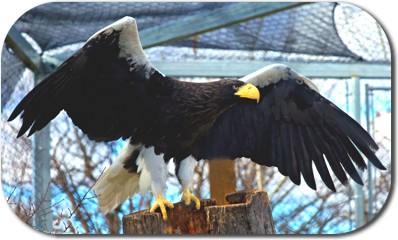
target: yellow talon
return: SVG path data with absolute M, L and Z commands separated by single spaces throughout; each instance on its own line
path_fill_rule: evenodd
M 163 219 L 165 222 L 167 219 L 167 213 L 165 207 L 167 207 L 171 209 L 174 208 L 174 205 L 170 202 L 165 199 L 164 198 L 161 194 L 160 196 L 156 197 L 156 201 L 152 206 L 150 209 L 150 212 L 153 213 L 158 208 L 160 208 Z
M 185 205 L 190 205 L 190 204 L 192 200 L 195 204 L 196 209 L 200 210 L 200 201 L 196 196 L 192 195 L 189 189 L 188 189 L 184 191 L 182 196 L 181 200 L 185 202 Z

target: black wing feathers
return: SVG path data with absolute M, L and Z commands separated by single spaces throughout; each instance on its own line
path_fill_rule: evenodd
M 382 170 L 385 170 L 385 168 L 378 159 L 375 154 L 375 151 L 379 148 L 371 137 L 358 123 L 341 110 L 337 108 L 334 104 L 328 101 L 331 107 L 329 111 L 325 112 L 325 118 L 329 125 L 333 126 L 338 129 L 345 133 L 349 138 L 362 153 L 371 161 L 373 165 Z M 362 164 L 362 161 L 357 160 L 356 162 L 360 168 L 365 168 L 364 164 Z M 355 157 L 358 159 L 358 156 Z
M 329 101 L 303 83 L 292 79 L 280 81 L 260 89 L 261 98 L 259 103 L 245 102 L 236 105 L 225 112 L 218 120 L 210 131 L 201 139 L 194 144 L 192 152 L 194 157 L 210 159 L 220 156 L 233 158 L 242 157 L 247 157 L 260 164 L 270 166 L 276 166 L 283 175 L 288 176 L 296 184 L 300 184 L 301 174 L 310 188 L 316 189 L 313 168 L 313 162 L 323 181 L 329 189 L 336 191 L 335 186 L 331 177 L 326 161 L 337 178 L 341 183 L 346 184 L 348 180 L 346 173 L 357 183 L 363 183 L 353 163 L 361 169 L 367 168 L 365 163 L 357 148 L 378 168 L 385 169 L 375 155 L 377 145 L 367 132 L 355 121 Z M 228 144 L 220 143 L 228 138 Z M 233 131 L 227 130 L 233 128 Z
M 315 190 L 316 189 L 316 185 L 313 171 L 312 166 L 312 160 L 311 156 L 309 152 L 311 151 L 310 147 L 308 147 L 307 141 L 309 141 L 309 139 L 305 137 L 305 130 L 303 126 L 299 125 L 297 127 L 299 137 L 297 143 L 297 147 L 294 151 L 299 154 L 298 159 L 303 159 L 302 164 L 301 162 L 300 168 L 302 175 L 308 186 Z
M 39 84 L 23 99 L 10 116 L 9 121 L 21 114 L 23 121 L 18 137 L 30 129 L 29 135 L 41 129 L 51 121 L 61 110 L 65 110 L 73 122 L 77 126 L 91 139 L 97 141 L 109 141 L 121 138 L 129 138 L 136 128 L 140 127 L 144 121 L 138 122 L 136 116 L 143 116 L 143 110 L 139 103 L 145 101 L 146 97 L 142 86 L 149 75 L 151 68 L 146 68 L 145 63 L 139 64 L 130 59 L 118 56 L 122 49 L 119 49 L 118 40 L 120 32 L 114 31 L 106 34 L 101 34 L 90 40 L 73 56 L 67 60 L 53 73 L 46 78 Z
M 75 60 L 76 56 L 74 56 L 60 66 L 58 71 L 43 80 L 31 91 L 25 97 L 17 106 L 9 117 L 8 121 L 15 119 L 20 113 L 23 120 L 22 126 L 18 134 L 18 138 L 31 128 L 28 136 L 41 129 L 59 113 L 62 109 L 62 102 L 69 89 L 74 85 L 72 79 L 77 77 L 71 69 Z
M 335 192 L 336 192 L 336 190 L 335 186 L 328 169 L 324 158 L 322 152 L 318 146 L 315 134 L 313 131 L 313 127 L 309 126 L 305 126 L 305 131 L 303 132 L 306 140 L 305 142 L 307 147 L 309 150 L 310 156 L 316 167 L 319 173 L 322 180 L 328 188 Z

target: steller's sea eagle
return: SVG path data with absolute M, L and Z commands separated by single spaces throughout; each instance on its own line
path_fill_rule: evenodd
M 93 141 L 113 141 L 121 138 L 129 140 L 114 163 L 108 168 L 93 187 L 98 197 L 100 211 L 110 212 L 129 197 L 140 191 L 145 192 L 151 189 L 157 199 L 150 211 L 160 208 L 164 219 L 168 218 L 165 208 L 174 206 L 163 198 L 167 175 L 166 164 L 171 158 L 175 162 L 177 175 L 182 187 L 182 198 L 187 205 L 192 201 L 200 208 L 200 200 L 190 193 L 195 163 L 200 159 L 235 158 L 246 157 L 258 164 L 277 167 L 280 172 L 298 185 L 302 176 L 309 187 L 316 189 L 312 164 L 316 166 L 321 178 L 329 189 L 336 191 L 326 161 L 340 182 L 346 184 L 348 180 L 346 173 L 357 183 L 363 184 L 355 166 L 362 170 L 367 168 L 360 151 L 379 169 L 386 169 L 375 155 L 378 146 L 368 133 L 353 119 L 320 94 L 313 82 L 286 66 L 279 64 L 268 66 L 240 79 L 230 79 L 204 83 L 184 82 L 164 75 L 154 68 L 145 55 L 140 42 L 135 18 L 125 17 L 94 34 L 76 53 L 26 95 L 9 117 L 9 122 L 21 114 L 23 123 L 18 134 L 18 138 L 29 130 L 28 137 L 46 125 L 64 109 L 75 124 Z

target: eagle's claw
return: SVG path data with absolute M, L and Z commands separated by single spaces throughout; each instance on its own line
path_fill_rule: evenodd
M 165 206 L 171 209 L 175 207 L 174 206 L 173 203 L 170 202 L 163 198 L 165 197 L 161 196 L 158 196 L 160 197 L 157 197 L 156 201 L 152 206 L 150 209 L 150 212 L 153 213 L 158 208 L 160 208 L 163 219 L 165 222 L 167 219 L 167 214 Z
M 200 210 L 200 201 L 196 196 L 192 195 L 189 189 L 188 189 L 184 191 L 182 196 L 181 200 L 185 202 L 185 205 L 190 205 L 190 204 L 192 200 L 195 204 L 196 209 Z

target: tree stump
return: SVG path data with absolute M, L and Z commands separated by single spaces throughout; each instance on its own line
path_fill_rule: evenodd
M 164 225 L 162 217 L 157 213 L 151 213 L 147 210 L 141 211 L 133 214 L 127 215 L 123 217 L 123 234 L 144 234 L 146 235 L 151 234 L 164 234 Z
M 273 220 L 268 197 L 266 192 L 258 190 L 259 191 L 242 191 L 226 195 L 226 199 L 229 205 L 210 207 L 206 207 L 206 213 L 208 217 L 208 226 L 210 234 L 275 234 Z
M 160 212 L 150 213 L 146 210 L 130 214 L 123 217 L 123 230 L 124 234 L 211 234 L 275 234 L 274 225 L 267 194 L 263 191 L 242 191 L 226 195 L 226 199 L 229 205 L 216 206 L 215 200 L 201 200 L 201 208 L 196 210 L 193 203 L 188 206 L 181 202 L 174 204 L 174 209 L 167 209 L 168 220 L 163 222 Z

